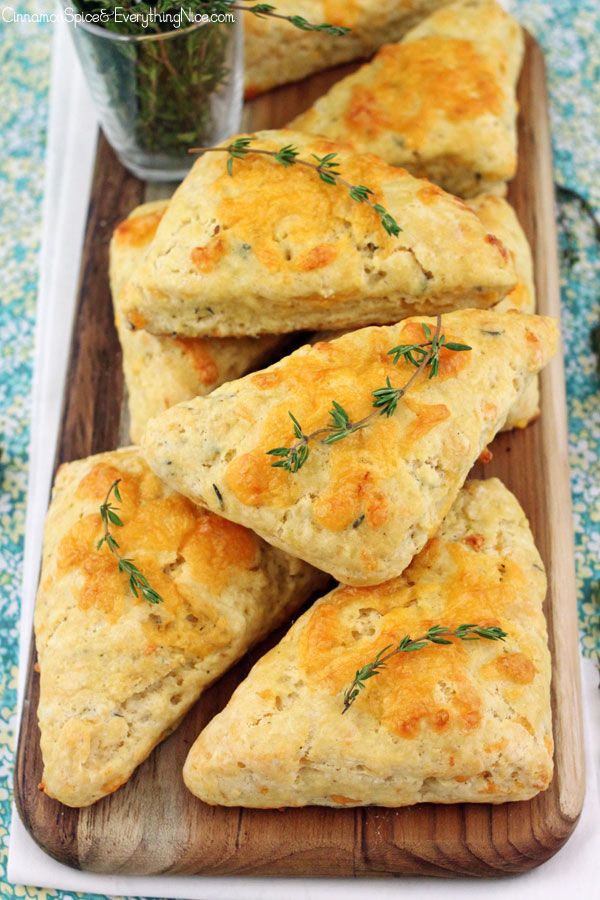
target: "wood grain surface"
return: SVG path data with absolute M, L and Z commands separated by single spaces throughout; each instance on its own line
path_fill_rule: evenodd
M 577 628 L 563 364 L 558 357 L 542 375 L 542 417 L 526 430 L 502 435 L 493 442 L 493 462 L 473 473 L 480 477 L 497 475 L 513 490 L 526 510 L 550 578 L 546 609 L 553 660 L 552 697 L 557 770 L 549 789 L 530 801 L 500 805 L 424 805 L 396 810 L 375 808 L 337 810 L 317 807 L 279 811 L 214 808 L 204 805 L 185 790 L 180 773 L 184 759 L 199 730 L 224 706 L 234 688 L 265 649 L 264 643 L 204 694 L 176 732 L 154 751 L 126 786 L 88 809 L 76 810 L 62 806 L 37 790 L 42 771 L 37 720 L 38 678 L 34 669 L 35 647 L 30 661 L 15 780 L 18 809 L 32 836 L 50 854 L 68 865 L 106 873 L 185 873 L 256 875 L 341 876 L 417 874 L 486 876 L 526 871 L 550 858 L 571 835 L 581 811 L 584 789 Z M 118 446 L 123 387 L 107 279 L 107 247 L 113 225 L 144 197 L 145 186 L 123 170 L 104 139 L 100 138 L 88 221 L 77 310 L 57 463 Z M 526 60 L 520 83 L 520 165 L 509 194 L 533 247 L 540 313 L 559 316 L 559 294 L 551 155 L 543 57 L 535 42 L 528 36 Z M 344 67 L 261 97 L 246 109 L 246 127 L 278 126 L 305 107 L 349 67 Z

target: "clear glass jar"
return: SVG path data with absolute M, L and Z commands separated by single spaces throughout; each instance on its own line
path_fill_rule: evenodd
M 173 31 L 135 35 L 117 33 L 86 21 L 70 24 L 71 31 L 103 131 L 124 166 L 141 179 L 154 181 L 183 179 L 195 159 L 187 152 L 191 147 L 210 146 L 239 130 L 243 98 L 243 31 L 242 16 L 238 15 L 234 23 L 199 23 Z M 67 0 L 61 0 L 64 10 L 72 9 Z

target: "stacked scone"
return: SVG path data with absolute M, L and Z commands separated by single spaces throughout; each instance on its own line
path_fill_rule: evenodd
M 525 515 L 514 497 L 498 480 L 465 481 L 473 464 L 500 430 L 525 425 L 538 414 L 537 375 L 557 350 L 557 323 L 536 315 L 529 246 L 511 208 L 497 193 L 516 167 L 514 90 L 523 50 L 520 27 L 491 0 L 463 0 L 420 6 L 440 9 L 325 96 L 287 130 L 236 136 L 200 157 L 171 200 L 138 208 L 116 229 L 111 248 L 111 279 L 129 397 L 132 439 L 141 445 L 70 463 L 59 470 L 49 513 L 36 623 L 41 685 L 39 713 L 46 793 L 71 806 L 86 806 L 118 788 L 210 684 L 251 646 L 337 580 L 339 585 L 312 603 L 277 646 L 263 657 L 192 747 L 182 774 L 189 789 L 207 803 L 261 807 L 526 800 L 547 787 L 552 776 L 550 661 L 542 606 L 547 582 Z M 303 45 L 292 78 L 319 65 Z M 372 49 L 380 40 L 372 27 L 362 42 Z

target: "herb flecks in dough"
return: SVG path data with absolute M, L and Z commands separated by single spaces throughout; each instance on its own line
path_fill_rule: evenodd
M 350 198 L 357 203 L 366 203 L 377 215 L 384 230 L 392 237 L 397 237 L 402 229 L 392 215 L 385 207 L 371 199 L 374 193 L 369 187 L 362 185 L 355 185 L 343 178 L 339 172 L 338 154 L 333 152 L 320 156 L 312 154 L 313 161 L 300 159 L 298 149 L 291 143 L 275 151 L 250 147 L 253 137 L 241 137 L 224 147 L 202 148 L 192 148 L 189 153 L 226 152 L 230 155 L 227 162 L 227 171 L 232 177 L 234 160 L 243 159 L 252 153 L 269 157 L 285 167 L 299 165 L 314 170 L 324 183 L 334 186 L 339 185 L 346 189 Z M 431 273 L 423 271 L 425 275 L 431 277 Z
M 294 434 L 297 439 L 290 447 L 278 447 L 267 451 L 267 455 L 278 457 L 277 461 L 272 463 L 272 467 L 283 468 L 294 474 L 302 467 L 309 457 L 311 440 L 319 439 L 322 444 L 333 444 L 366 427 L 380 415 L 392 416 L 396 409 L 399 401 L 407 392 L 422 372 L 429 367 L 429 380 L 439 374 L 439 357 L 442 349 L 459 352 L 472 350 L 471 346 L 454 342 L 448 342 L 441 331 L 441 316 L 438 315 L 434 334 L 426 323 L 422 323 L 423 332 L 427 340 L 423 342 L 396 346 L 387 352 L 396 365 L 402 358 L 415 367 L 415 371 L 407 382 L 401 387 L 395 387 L 387 377 L 385 387 L 372 391 L 374 411 L 354 423 L 348 413 L 338 402 L 334 400 L 330 412 L 330 422 L 325 426 L 309 434 L 304 433 L 302 426 L 290 411 Z
M 487 627 L 475 624 L 462 624 L 453 630 L 445 626 L 437 625 L 430 627 L 426 633 L 415 639 L 411 639 L 409 635 L 405 635 L 396 647 L 390 644 L 378 652 L 374 659 L 356 671 L 353 682 L 344 694 L 344 706 L 342 713 L 346 712 L 358 697 L 364 688 L 367 680 L 381 673 L 390 659 L 397 654 L 421 650 L 430 645 L 451 645 L 454 638 L 464 641 L 484 639 L 495 641 L 504 641 L 508 634 L 500 628 L 495 626 Z
M 104 528 L 104 533 L 95 548 L 99 551 L 105 543 L 117 561 L 119 571 L 124 573 L 128 576 L 130 589 L 135 597 L 142 596 L 148 603 L 155 604 L 163 602 L 163 598 L 150 584 L 147 579 L 132 560 L 121 555 L 119 544 L 110 531 L 110 526 L 122 527 L 124 523 L 118 514 L 119 507 L 114 506 L 110 500 L 112 492 L 117 501 L 121 502 L 121 497 L 119 489 L 120 478 L 111 484 L 104 501 L 100 507 L 100 515 Z
M 213 482 L 212 486 L 219 503 L 222 510 L 224 509 L 224 500 L 221 492 L 217 485 Z

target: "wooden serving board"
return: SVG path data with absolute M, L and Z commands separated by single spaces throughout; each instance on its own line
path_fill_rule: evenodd
M 494 461 L 474 473 L 479 477 L 497 475 L 514 491 L 527 513 L 550 578 L 546 609 L 553 662 L 552 697 L 557 770 L 549 789 L 530 801 L 498 805 L 424 805 L 396 810 L 380 808 L 348 809 L 311 808 L 267 811 L 207 807 L 185 790 L 180 773 L 189 748 L 202 727 L 219 711 L 266 645 L 257 649 L 206 692 L 175 733 L 157 748 L 123 788 L 88 809 L 76 810 L 62 806 L 37 790 L 42 771 L 37 720 L 38 684 L 32 649 L 16 770 L 16 798 L 21 817 L 36 841 L 50 854 L 68 865 L 105 873 L 186 873 L 256 875 L 341 876 L 417 874 L 486 876 L 526 871 L 551 857 L 572 834 L 582 807 L 584 788 L 577 629 L 563 365 L 558 357 L 542 375 L 542 417 L 526 430 L 498 436 L 493 445 Z M 114 225 L 148 195 L 143 183 L 124 172 L 104 139 L 100 137 L 88 219 L 61 434 L 57 454 L 58 463 L 117 447 L 122 430 L 123 383 L 107 278 L 108 243 Z M 533 248 L 540 313 L 558 316 L 560 312 L 551 151 L 543 58 L 540 49 L 528 35 L 526 60 L 520 83 L 520 166 L 509 193 Z M 344 67 L 260 98 L 246 109 L 247 127 L 278 126 L 305 108 L 349 67 Z

